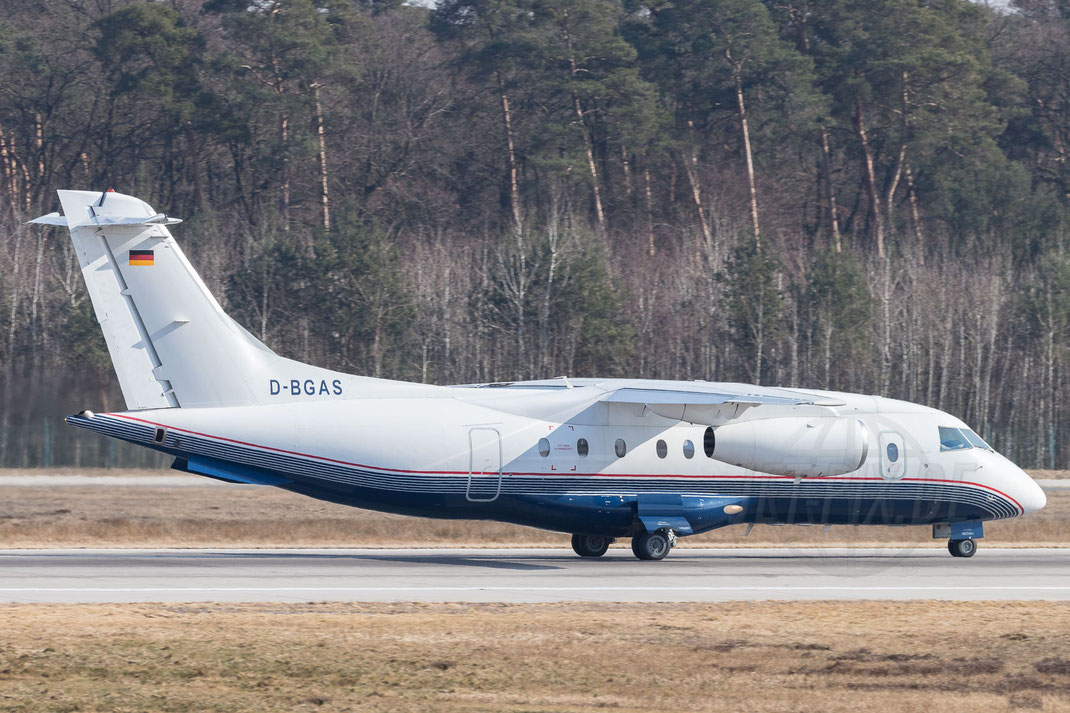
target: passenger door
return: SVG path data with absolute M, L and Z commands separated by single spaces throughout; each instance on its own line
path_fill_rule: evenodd
M 469 469 L 466 491 L 466 499 L 472 502 L 491 502 L 497 499 L 501 491 L 502 465 L 502 449 L 500 433 L 497 429 L 488 427 L 472 427 L 469 432 L 469 444 L 470 448 Z

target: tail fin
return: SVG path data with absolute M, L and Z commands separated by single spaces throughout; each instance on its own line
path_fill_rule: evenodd
M 94 308 L 115 367 L 128 409 L 245 405 L 264 402 L 265 375 L 280 369 L 282 360 L 224 313 L 165 226 L 180 222 L 163 216 L 139 199 L 119 193 L 60 190 L 59 195 L 65 217 L 54 213 L 30 222 L 68 226 Z

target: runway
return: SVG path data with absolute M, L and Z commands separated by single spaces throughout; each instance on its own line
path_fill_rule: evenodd
M 410 601 L 445 602 L 674 601 L 922 599 L 967 600 L 1070 600 L 1070 549 L 983 549 L 972 559 L 955 559 L 943 549 L 718 549 L 678 548 L 663 562 L 637 562 L 627 549 L 613 549 L 601 560 L 584 560 L 562 549 L 141 550 L 0 550 L 0 602 L 78 603 L 123 602 L 199 602 Z

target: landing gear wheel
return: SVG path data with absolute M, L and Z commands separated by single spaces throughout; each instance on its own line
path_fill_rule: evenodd
M 977 543 L 972 539 L 965 539 L 963 540 L 949 540 L 948 545 L 948 549 L 951 555 L 955 557 L 962 557 L 966 558 L 971 557 L 977 552 Z
M 595 558 L 600 557 L 605 554 L 614 538 L 595 535 L 589 535 L 573 534 L 571 542 L 573 550 L 581 557 L 590 558 Z
M 634 537 L 632 541 L 632 551 L 639 560 L 663 560 L 672 548 L 672 539 L 669 534 L 662 530 L 652 533 L 642 533 Z

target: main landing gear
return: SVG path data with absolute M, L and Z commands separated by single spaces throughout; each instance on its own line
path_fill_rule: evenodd
M 676 546 L 678 538 L 673 529 L 665 528 L 652 533 L 644 532 L 633 537 L 631 545 L 633 554 L 640 560 L 659 560 L 664 559 L 672 548 Z M 597 558 L 603 556 L 607 551 L 614 538 L 605 536 L 593 535 L 573 534 L 571 542 L 573 550 L 580 556 L 586 558 Z
M 971 557 L 976 553 L 978 547 L 974 539 L 962 539 L 960 540 L 948 540 L 948 549 L 951 555 L 955 557 L 962 557 L 966 558 Z
M 595 558 L 600 557 L 605 554 L 614 539 L 609 537 L 594 535 L 589 535 L 573 534 L 571 542 L 573 550 L 581 557 L 590 558 Z
M 664 559 L 677 542 L 677 537 L 673 529 L 661 529 L 652 533 L 644 532 L 633 537 L 631 547 L 634 555 L 641 560 L 659 560 Z

